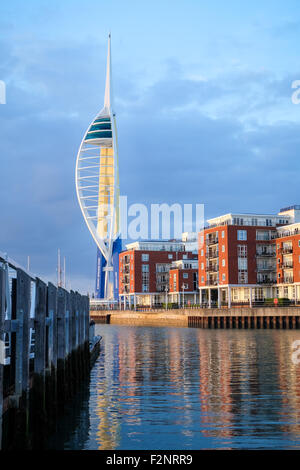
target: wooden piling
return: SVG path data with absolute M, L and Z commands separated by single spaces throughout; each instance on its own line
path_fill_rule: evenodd
M 89 338 L 90 322 L 88 297 L 73 292 L 69 293 L 61 288 L 57 289 L 51 282 L 47 285 L 42 281 L 10 263 L 16 274 L 9 281 L 6 261 L 1 258 L 0 271 L 0 447 L 11 450 L 22 449 L 43 449 L 47 436 L 55 427 L 58 415 L 57 410 L 62 411 L 66 400 L 76 391 L 89 371 L 91 358 L 94 353 L 99 351 L 99 342 L 92 353 L 90 353 Z M 10 362 L 6 369 L 5 404 L 3 387 L 4 381 L 4 341 L 6 333 L 10 335 Z M 30 358 L 32 347 L 34 345 L 34 357 Z M 33 343 L 31 332 L 35 339 Z
M 4 364 L 4 357 L 5 353 L 4 342 L 4 333 L 5 311 L 5 294 L 6 288 L 5 275 L 5 271 L 0 265 L 0 451 L 2 447 L 2 432 L 3 400 L 3 392 Z

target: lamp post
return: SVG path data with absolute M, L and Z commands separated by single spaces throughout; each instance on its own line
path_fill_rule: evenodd
M 185 285 L 183 282 L 182 286 L 183 300 L 183 309 L 184 307 L 184 293 Z
M 167 299 L 168 293 L 168 289 L 169 291 L 168 286 L 165 286 L 166 299 L 165 300 L 165 308 L 167 311 L 168 301 L 168 297 Z

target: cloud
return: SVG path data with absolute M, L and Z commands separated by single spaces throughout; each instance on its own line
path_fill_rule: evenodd
M 274 212 L 282 206 L 297 203 L 298 191 L 297 180 L 299 173 L 298 153 L 300 148 L 299 123 L 293 107 L 294 119 L 286 119 L 286 109 L 290 91 L 290 76 L 278 77 L 266 70 L 243 70 L 235 67 L 231 73 L 210 77 L 202 75 L 197 79 L 173 59 L 166 62 L 164 75 L 154 83 L 144 85 L 117 65 L 114 77 L 119 138 L 120 178 L 121 194 L 128 195 L 129 202 L 181 202 L 204 203 L 207 217 L 230 211 Z M 81 215 L 76 198 L 74 180 L 76 154 L 83 134 L 92 118 L 100 110 L 103 98 L 105 60 L 105 47 L 85 42 L 60 44 L 46 41 L 34 42 L 30 39 L 13 47 L 3 40 L 0 44 L 3 60 L 0 72 L 7 81 L 7 105 L 1 107 L 0 123 L 1 181 L 0 191 L 1 213 L 0 249 L 25 264 L 27 255 L 31 256 L 32 270 L 55 280 L 57 247 L 66 256 L 73 285 L 85 292 L 93 290 L 96 248 Z

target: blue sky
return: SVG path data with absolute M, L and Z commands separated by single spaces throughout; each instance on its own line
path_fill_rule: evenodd
M 291 103 L 292 82 L 300 78 L 300 10 L 298 1 L 181 1 L 71 1 L 13 0 L 0 6 L 0 77 L 7 85 L 7 105 L 0 105 L 0 188 L 1 216 L 0 249 L 24 264 L 29 253 L 33 272 L 55 280 L 56 254 L 58 246 L 66 256 L 72 288 L 92 291 L 94 286 L 95 247 L 82 218 L 76 199 L 74 180 L 75 159 L 82 136 L 92 118 L 103 105 L 107 36 L 111 30 L 114 91 L 118 125 L 121 193 L 128 196 L 128 202 L 205 203 L 205 216 L 210 217 L 231 211 L 275 212 L 283 206 L 298 203 L 300 124 L 300 107 Z

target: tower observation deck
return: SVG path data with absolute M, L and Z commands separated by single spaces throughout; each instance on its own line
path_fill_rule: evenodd
M 111 42 L 111 38 L 109 34 L 105 94 L 103 108 L 97 115 L 88 128 L 83 138 L 77 155 L 75 176 L 77 196 L 84 219 L 97 246 L 96 298 L 108 300 L 118 299 L 118 275 L 119 255 L 122 246 L 119 234 L 119 176 L 116 119 L 112 104 Z

